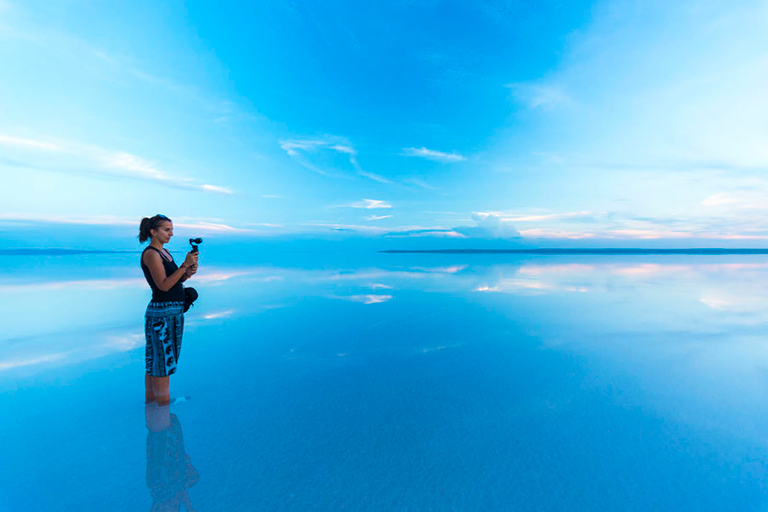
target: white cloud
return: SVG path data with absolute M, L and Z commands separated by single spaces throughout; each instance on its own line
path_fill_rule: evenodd
M 392 208 L 391 204 L 383 200 L 363 199 L 362 201 L 356 202 L 345 206 L 353 208 L 366 209 L 387 209 Z
M 497 212 L 476 212 L 472 214 L 472 218 L 475 223 L 475 226 L 465 226 L 452 228 L 457 232 L 471 238 L 494 239 L 511 239 L 520 238 L 520 234 L 514 227 L 511 222 L 504 218 Z
M 402 153 L 406 156 L 418 157 L 440 162 L 449 163 L 458 162 L 466 160 L 467 158 L 457 153 L 448 153 L 430 149 L 425 147 L 417 148 L 412 147 L 410 148 L 404 148 Z
M 431 190 L 437 190 L 437 187 L 431 185 L 427 183 L 423 180 L 418 178 L 410 177 L 403 180 L 405 183 L 414 185 L 424 189 Z
M 580 212 L 572 212 L 536 215 L 504 216 L 499 218 L 507 222 L 534 222 L 550 220 L 573 219 L 593 217 L 593 214 L 586 211 Z
M 701 205 L 723 209 L 746 210 L 768 210 L 768 194 L 760 191 L 745 191 L 743 192 L 719 193 L 710 196 L 702 201 Z
M 327 141 L 319 140 L 289 140 L 287 141 L 280 141 L 280 145 L 283 150 L 285 150 L 288 155 L 294 157 L 299 156 L 301 152 L 313 151 L 323 147 L 330 147 L 330 145 Z
M 392 184 L 390 180 L 380 175 L 363 170 L 357 159 L 357 150 L 342 137 L 327 136 L 323 138 L 309 139 L 293 139 L 280 141 L 280 146 L 287 154 L 295 159 L 304 167 L 312 171 L 325 176 L 341 178 L 349 178 L 345 175 L 333 174 L 325 170 L 318 162 L 323 156 L 322 152 L 329 152 L 347 155 L 349 163 L 356 174 L 363 177 L 379 183 Z
M 384 177 L 371 172 L 365 171 L 359 168 L 357 171 L 359 175 L 380 183 L 387 184 L 392 184 L 392 181 Z
M 371 304 L 375 304 L 387 302 L 392 300 L 393 296 L 391 295 L 365 294 L 366 295 L 355 295 L 347 297 L 345 299 L 355 302 L 359 302 L 367 305 Z
M 383 215 L 379 216 L 373 215 L 371 215 L 367 217 L 366 216 L 365 220 L 370 221 L 382 220 L 384 219 L 393 217 L 393 215 Z
M 115 226 L 122 225 L 138 226 L 138 220 L 122 217 L 99 215 L 59 215 L 37 214 L 13 213 L 0 213 L 0 221 L 25 222 L 51 223 L 66 224 L 93 225 L 111 225 Z
M 64 215 L 42 214 L 10 213 L 0 213 L 0 221 L 61 224 L 107 226 L 129 226 L 138 228 L 140 217 L 122 217 L 103 215 Z M 201 220 L 180 218 L 174 221 L 174 226 L 206 233 L 226 233 L 237 234 L 254 233 L 252 229 L 238 228 L 224 223 Z
M 204 184 L 201 186 L 202 190 L 216 193 L 225 194 L 233 194 L 232 190 L 228 188 L 208 184 Z
M 230 189 L 215 185 L 197 183 L 194 179 L 172 175 L 161 170 L 153 163 L 140 157 L 124 151 L 110 151 L 99 147 L 73 142 L 54 142 L 0 134 L 0 145 L 8 148 L 11 156 L 26 166 L 49 171 L 71 173 L 83 173 L 93 175 L 104 175 L 148 181 L 170 187 L 222 194 L 233 194 Z
M 0 145 L 20 147 L 21 148 L 32 148 L 50 151 L 62 151 L 63 149 L 61 146 L 43 141 L 17 137 L 14 137 L 0 134 Z
M 388 237 L 393 238 L 423 238 L 427 237 L 442 238 L 450 238 L 459 239 L 468 237 L 457 229 L 433 228 L 418 228 L 414 229 L 402 228 L 399 230 L 390 230 L 387 234 Z

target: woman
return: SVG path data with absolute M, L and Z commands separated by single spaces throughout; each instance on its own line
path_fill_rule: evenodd
M 143 218 L 140 225 L 139 241 L 142 243 L 149 239 L 151 244 L 142 252 L 141 267 L 152 290 L 152 299 L 147 308 L 145 316 L 145 336 L 146 340 L 145 363 L 145 381 L 146 403 L 156 402 L 159 406 L 170 404 L 169 383 L 169 376 L 176 371 L 182 339 L 184 320 L 184 289 L 181 283 L 197 272 L 198 254 L 190 251 L 181 266 L 177 267 L 171 255 L 163 246 L 173 237 L 173 227 L 171 219 L 159 214 L 149 218 Z

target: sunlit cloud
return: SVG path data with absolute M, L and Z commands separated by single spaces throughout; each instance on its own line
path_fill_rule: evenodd
M 403 155 L 407 156 L 423 158 L 430 160 L 447 163 L 452 163 L 466 160 L 466 157 L 457 153 L 450 153 L 429 149 L 425 147 L 418 148 L 412 147 L 403 149 Z
M 393 217 L 392 215 L 383 215 L 379 216 L 373 215 L 371 215 L 367 217 L 366 216 L 365 220 L 370 221 L 375 221 Z

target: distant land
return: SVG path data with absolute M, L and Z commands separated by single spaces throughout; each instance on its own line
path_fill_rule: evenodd
M 382 250 L 381 253 L 419 253 L 442 254 L 557 254 L 580 255 L 739 255 L 768 254 L 768 249 L 735 249 L 713 248 L 669 249 L 616 248 L 575 248 L 571 249 L 565 248 L 532 248 L 530 249 L 453 249 L 431 250 Z

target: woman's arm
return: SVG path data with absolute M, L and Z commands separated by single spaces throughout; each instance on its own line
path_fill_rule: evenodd
M 185 274 L 188 268 L 188 264 L 187 260 L 174 272 L 169 276 L 166 275 L 162 262 L 160 254 L 155 251 L 146 251 L 143 257 L 144 263 L 149 269 L 153 280 L 158 289 L 164 292 L 169 291 Z
M 193 265 L 193 266 L 187 268 L 186 272 L 185 273 L 182 277 L 180 281 L 184 282 L 194 275 L 196 273 L 197 269 L 197 265 Z

